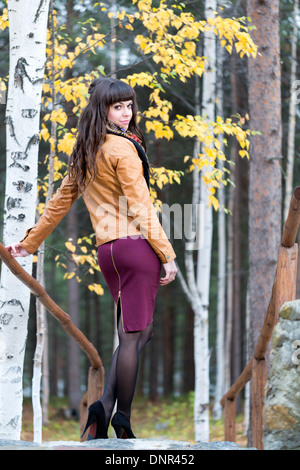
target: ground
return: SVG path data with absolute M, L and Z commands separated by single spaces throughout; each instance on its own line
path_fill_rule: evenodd
M 173 398 L 168 400 L 164 399 L 155 403 L 142 399 L 136 399 L 133 406 L 132 417 L 132 427 L 138 438 L 163 438 L 187 442 L 194 444 L 193 412 L 192 399 L 190 396 L 177 399 Z M 79 441 L 79 435 L 80 433 L 78 420 L 71 419 L 67 419 L 65 415 L 67 404 L 65 400 L 56 400 L 52 401 L 49 410 L 49 421 L 48 425 L 43 427 L 43 441 Z M 25 441 L 33 441 L 33 425 L 32 408 L 30 400 L 24 400 L 23 422 L 21 439 Z M 212 419 L 210 425 L 210 441 L 224 441 L 224 423 L 223 419 L 218 421 Z M 243 434 L 243 420 L 242 416 L 237 416 L 237 444 L 241 447 L 247 447 L 247 439 Z M 109 433 L 109 437 L 114 437 L 114 431 L 110 428 Z

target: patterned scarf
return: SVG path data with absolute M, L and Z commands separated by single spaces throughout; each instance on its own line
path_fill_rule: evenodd
M 150 166 L 148 158 L 143 147 L 139 138 L 131 132 L 125 129 L 123 129 L 118 126 L 110 121 L 108 121 L 106 125 L 107 133 L 121 136 L 131 141 L 134 145 L 142 162 L 144 170 L 144 175 L 148 188 L 150 187 L 149 178 L 149 170 Z

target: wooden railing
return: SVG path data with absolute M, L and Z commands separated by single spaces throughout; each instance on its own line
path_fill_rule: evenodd
M 281 307 L 284 302 L 296 299 L 297 268 L 298 256 L 298 246 L 296 243 L 296 238 L 300 222 L 300 187 L 297 187 L 294 191 L 290 204 L 289 211 L 284 227 L 281 243 L 278 250 L 278 257 L 276 271 L 270 300 L 266 316 L 264 322 L 253 356 L 247 364 L 242 373 L 220 401 L 224 409 L 225 431 L 225 440 L 236 442 L 236 429 L 235 425 L 236 417 L 236 397 L 243 389 L 248 381 L 252 380 L 252 432 L 253 446 L 260 450 L 263 450 L 263 411 L 265 387 L 267 379 L 267 364 L 266 355 L 274 327 L 278 321 L 278 314 Z
M 14 275 L 27 286 L 45 307 L 60 323 L 62 327 L 77 343 L 87 356 L 90 362 L 91 366 L 89 370 L 87 392 L 83 398 L 80 407 L 80 426 L 82 431 L 87 415 L 87 409 L 90 404 L 99 399 L 103 392 L 104 384 L 104 370 L 101 359 L 97 351 L 93 345 L 85 336 L 72 322 L 70 316 L 59 307 L 51 298 L 37 280 L 27 273 L 20 265 L 10 254 L 0 242 L 0 258 L 7 266 Z M 84 435 L 83 440 L 86 439 Z

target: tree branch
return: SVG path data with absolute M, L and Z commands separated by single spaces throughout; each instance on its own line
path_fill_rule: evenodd
M 59 307 L 51 298 L 40 284 L 29 274 L 23 269 L 20 265 L 10 254 L 3 245 L 4 244 L 0 243 L 0 258 L 17 278 L 26 285 L 46 308 L 59 322 L 68 335 L 71 335 L 85 353 L 90 361 L 93 368 L 98 369 L 102 367 L 102 361 L 96 349 L 85 336 L 72 322 L 70 316 Z

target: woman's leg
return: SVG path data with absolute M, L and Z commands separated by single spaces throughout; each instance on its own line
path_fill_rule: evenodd
M 109 372 L 107 378 L 104 391 L 101 400 L 105 410 L 106 420 L 107 427 L 117 398 L 118 398 L 118 411 L 122 412 L 129 420 L 132 400 L 134 395 L 138 369 L 139 355 L 147 343 L 153 337 L 153 323 L 149 324 L 144 330 L 138 332 L 126 333 L 122 330 L 121 321 L 118 322 L 119 345 L 114 352 Z
M 106 421 L 106 427 L 108 428 L 109 423 L 114 407 L 116 400 L 116 366 L 119 348 L 117 347 L 113 355 L 108 375 L 107 377 L 103 394 L 100 400 L 101 400 L 105 411 Z
M 138 371 L 139 359 L 140 353 L 146 344 L 153 336 L 153 324 L 148 325 L 143 331 L 125 333 L 122 329 L 119 323 L 119 348 L 117 360 L 116 376 L 117 388 L 117 410 L 126 416 L 126 417 L 130 422 L 131 406 L 135 390 Z
M 130 420 L 130 412 L 136 383 L 139 359 L 139 346 L 140 332 L 135 332 L 125 333 L 120 326 L 119 329 L 119 348 L 117 360 L 116 374 L 117 410 L 126 416 L 127 419 Z

